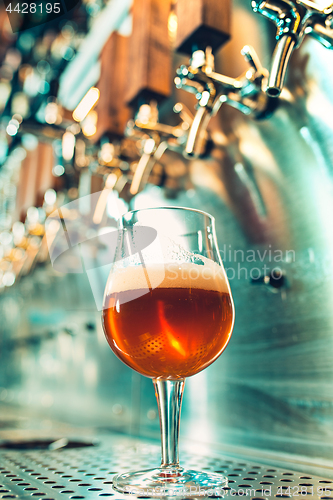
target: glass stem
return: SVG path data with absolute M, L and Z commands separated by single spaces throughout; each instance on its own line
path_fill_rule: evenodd
M 157 401 L 160 421 L 162 457 L 161 466 L 163 467 L 174 466 L 179 467 L 179 453 L 178 449 L 179 435 L 179 428 L 181 408 L 185 379 L 173 380 L 153 379 Z

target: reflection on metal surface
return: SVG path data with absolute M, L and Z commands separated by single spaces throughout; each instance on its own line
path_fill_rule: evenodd
M 96 443 L 80 440 L 70 440 L 66 438 L 62 438 L 55 440 L 45 440 L 35 439 L 37 440 L 6 441 L 0 442 L 0 450 L 13 450 L 24 451 L 45 450 L 54 451 L 63 448 L 71 449 L 72 448 L 82 448 L 92 446 Z

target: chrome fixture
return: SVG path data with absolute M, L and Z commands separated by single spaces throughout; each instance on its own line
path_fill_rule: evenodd
M 172 110 L 179 115 L 181 119 L 181 123 L 176 126 L 172 126 L 160 123 L 158 120 L 158 109 L 155 101 L 149 104 L 145 104 L 140 107 L 135 120 L 129 121 L 125 132 L 127 137 L 141 141 L 142 145 L 142 149 L 140 152 L 140 158 L 135 171 L 131 185 L 130 192 L 133 196 L 142 190 L 147 181 L 153 167 L 161 158 L 167 149 L 181 153 L 187 138 L 187 134 L 193 120 L 191 113 L 186 108 L 183 104 L 177 103 Z
M 185 150 L 185 156 L 196 157 L 204 155 L 207 139 L 207 127 L 210 120 L 218 111 L 224 102 L 246 114 L 259 118 L 268 117 L 276 106 L 265 92 L 268 79 L 268 71 L 263 68 L 255 51 L 251 46 L 244 46 L 241 52 L 251 68 L 237 78 L 231 78 L 214 72 L 214 56 L 209 46 L 206 51 L 198 50 L 193 53 L 189 66 L 184 65 L 179 68 L 175 80 L 176 87 L 195 94 L 198 101 L 197 111 L 188 134 Z
M 324 9 L 309 0 L 276 0 L 262 1 L 252 0 L 251 5 L 254 12 L 258 12 L 276 24 L 277 28 L 276 38 L 277 42 L 273 55 L 270 74 L 266 91 L 271 97 L 278 97 L 282 90 L 286 71 L 290 57 L 294 49 L 299 47 L 307 34 L 318 40 L 323 45 L 327 48 L 333 49 L 333 3 Z

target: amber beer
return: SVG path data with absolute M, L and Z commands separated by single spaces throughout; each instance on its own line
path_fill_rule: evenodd
M 103 324 L 106 337 L 114 353 L 126 364 L 143 375 L 154 378 L 159 377 L 173 379 L 191 376 L 201 371 L 209 365 L 222 353 L 230 338 L 233 325 L 233 306 L 228 285 L 222 269 L 216 264 L 204 258 L 206 265 L 186 264 L 170 264 L 165 266 L 165 278 L 155 289 L 148 288 L 135 266 L 122 270 L 118 280 L 117 274 L 106 298 L 103 314 Z M 148 276 L 153 276 L 156 271 L 153 266 L 146 268 Z M 136 298 L 132 299 L 134 289 Z

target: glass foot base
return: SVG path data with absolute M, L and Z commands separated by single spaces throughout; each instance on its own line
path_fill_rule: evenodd
M 221 496 L 225 493 L 222 489 L 227 486 L 228 482 L 226 477 L 220 474 L 190 470 L 186 470 L 180 467 L 169 467 L 171 466 L 135 472 L 131 472 L 120 474 L 114 477 L 113 482 L 113 486 L 118 492 L 132 494 L 137 496 L 154 497 L 163 497 L 176 496 L 186 498 L 190 497 L 211 496 Z

